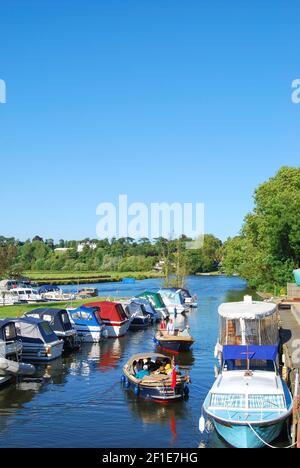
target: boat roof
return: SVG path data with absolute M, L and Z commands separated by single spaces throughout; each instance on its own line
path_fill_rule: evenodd
M 46 314 L 48 315 L 55 316 L 61 313 L 65 313 L 67 312 L 66 309 L 60 308 L 51 308 L 48 307 L 44 308 L 40 308 L 34 309 L 25 313 L 25 316 L 27 316 L 30 314 L 35 314 L 42 315 Z
M 273 315 L 277 309 L 277 305 L 273 303 L 268 302 L 256 301 L 248 302 L 245 301 L 241 302 L 237 302 L 225 303 L 221 304 L 218 310 L 220 317 L 227 318 L 232 320 L 241 318 L 250 320 L 261 319 L 268 316 Z
M 151 358 L 151 360 L 158 358 L 171 360 L 171 358 L 165 355 L 157 353 L 149 352 L 145 352 L 143 353 L 139 353 L 132 356 L 131 357 L 127 362 L 127 364 L 131 364 L 135 361 L 137 361 L 141 359 L 146 359 Z
M 211 391 L 212 393 L 227 394 L 284 394 L 282 383 L 280 378 L 274 371 L 266 371 L 254 370 L 251 377 L 245 377 L 245 370 L 235 370 L 233 371 L 223 371 L 214 384 Z
M 6 323 L 12 322 L 16 323 L 17 322 L 29 323 L 31 324 L 38 325 L 46 322 L 45 321 L 45 320 L 33 317 L 22 317 L 18 318 L 9 318 L 5 319 Z M 47 321 L 46 323 L 48 323 Z

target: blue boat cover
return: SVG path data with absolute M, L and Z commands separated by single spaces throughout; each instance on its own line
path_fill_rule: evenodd
M 266 360 L 275 361 L 278 353 L 278 346 L 268 345 L 261 346 L 253 345 L 246 346 L 240 345 L 223 345 L 223 358 L 225 361 L 230 360 L 248 360 L 246 359 L 255 360 Z

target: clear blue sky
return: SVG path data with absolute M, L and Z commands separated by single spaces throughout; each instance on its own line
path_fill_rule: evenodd
M 97 204 L 103 201 L 115 201 L 120 193 L 128 194 L 129 202 L 204 202 L 206 209 L 206 230 L 222 238 L 238 233 L 244 216 L 252 207 L 252 193 L 257 185 L 271 176 L 283 165 L 299 166 L 300 134 L 300 105 L 291 104 L 291 81 L 300 77 L 299 0 L 257 0 L 59 0 L 0 0 L 0 77 L 7 83 L 7 103 L 0 106 L 0 196 L 0 234 L 25 239 L 38 234 L 44 237 L 73 239 L 95 236 Z

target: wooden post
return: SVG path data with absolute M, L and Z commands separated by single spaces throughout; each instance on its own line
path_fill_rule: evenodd
M 300 424 L 298 424 L 299 420 L 299 409 L 300 399 L 298 394 L 299 380 L 299 369 L 295 370 L 294 390 L 293 407 L 293 411 L 292 432 L 292 444 L 298 448 L 300 448 Z

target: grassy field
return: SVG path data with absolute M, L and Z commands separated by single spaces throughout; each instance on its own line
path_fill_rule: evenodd
M 71 301 L 65 302 L 59 302 L 51 303 L 49 302 L 37 304 L 26 304 L 20 305 L 6 306 L 0 307 L 0 319 L 6 318 L 19 317 L 23 315 L 27 312 L 34 309 L 42 307 L 51 307 L 64 308 L 67 306 L 78 307 L 86 303 L 96 302 L 100 301 L 107 300 L 107 297 L 96 297 L 98 298 L 93 298 L 75 301 L 69 302 Z M 111 297 L 108 299 L 112 300 L 115 299 Z
M 50 271 L 25 271 L 24 276 L 41 284 L 51 284 L 56 285 L 58 284 L 63 285 L 84 283 L 113 282 L 121 281 L 124 278 L 130 277 L 139 280 L 150 278 L 158 278 L 163 276 L 161 274 L 153 271 L 147 272 L 72 272 Z

